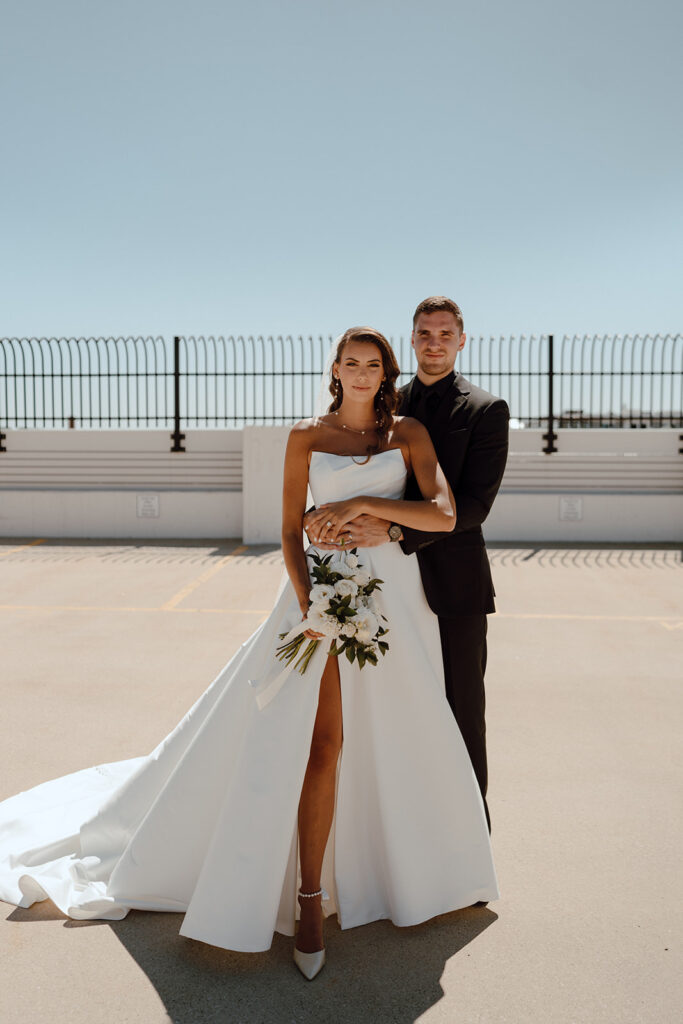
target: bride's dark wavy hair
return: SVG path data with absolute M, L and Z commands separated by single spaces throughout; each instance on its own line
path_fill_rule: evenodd
M 373 344 L 380 350 L 385 378 L 374 397 L 374 407 L 378 424 L 377 428 L 378 444 L 366 447 L 368 456 L 382 449 L 387 442 L 389 432 L 393 424 L 393 417 L 399 405 L 400 399 L 395 384 L 400 372 L 393 349 L 387 339 L 378 331 L 369 327 L 353 327 L 346 330 L 339 340 L 334 360 L 335 365 L 340 362 L 347 343 L 353 341 Z M 329 390 L 333 400 L 327 412 L 334 412 L 341 406 L 343 398 L 343 388 L 340 380 L 334 377 L 332 368 Z

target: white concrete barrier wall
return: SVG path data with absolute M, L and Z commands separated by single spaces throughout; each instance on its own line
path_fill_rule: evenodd
M 251 544 L 280 542 L 281 534 L 283 473 L 285 451 L 290 427 L 265 427 L 251 426 L 243 429 L 243 477 L 242 534 L 244 543 Z
M 170 432 L 158 430 L 5 430 L 7 451 L 0 454 L 0 537 L 140 538 L 209 538 L 240 537 L 242 530 L 242 430 L 185 430 L 184 452 L 172 453 Z
M 194 491 L 166 491 L 155 489 L 137 489 L 121 491 L 79 490 L 54 492 L 40 491 L 0 491 L 0 537 L 173 539 L 218 539 L 241 536 L 242 506 L 242 493 Z
M 533 542 L 629 542 L 646 543 L 683 541 L 683 495 L 606 494 L 581 492 L 576 489 L 567 494 L 548 493 L 499 493 L 492 510 L 483 527 L 486 539 L 490 541 Z
M 172 453 L 168 431 L 77 431 L 5 430 L 7 452 L 0 454 L 0 535 L 8 537 L 243 538 L 246 543 L 280 543 L 282 474 L 288 427 L 248 427 L 243 430 L 186 430 L 185 453 Z M 683 538 L 683 458 L 678 430 L 558 430 L 557 454 L 543 455 L 542 431 L 512 431 L 510 456 L 502 488 L 484 528 L 487 539 L 499 541 L 551 541 L 680 542 Z
M 484 527 L 485 538 L 496 541 L 639 542 L 683 542 L 683 461 L 681 431 L 668 429 L 654 430 L 564 429 L 557 431 L 557 452 L 546 456 L 542 450 L 545 444 L 540 430 L 515 430 L 510 433 L 510 454 L 502 487 Z

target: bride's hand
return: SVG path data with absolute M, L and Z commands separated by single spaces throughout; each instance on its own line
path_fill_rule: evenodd
M 388 530 L 391 524 L 388 520 L 366 514 L 362 514 L 351 521 L 341 530 L 335 542 L 318 541 L 314 543 L 319 549 L 329 551 L 356 547 L 365 548 L 382 546 L 390 541 Z M 310 529 L 309 512 L 304 515 L 304 527 L 310 542 L 314 544 Z
M 306 531 L 313 542 L 335 543 L 339 537 L 349 532 L 343 527 L 363 512 L 363 498 L 360 496 L 342 501 L 323 504 L 307 514 L 307 522 Z
M 319 516 L 315 520 L 311 517 L 316 516 L 318 510 L 314 508 L 304 514 L 303 521 L 303 527 L 308 539 L 309 543 L 316 544 L 319 548 L 327 550 L 337 550 L 341 547 L 349 545 L 352 540 L 352 532 L 353 528 L 358 521 L 358 517 L 346 524 L 338 534 L 334 541 L 324 541 L 318 538 L 318 528 Z M 316 531 L 314 534 L 314 526 Z

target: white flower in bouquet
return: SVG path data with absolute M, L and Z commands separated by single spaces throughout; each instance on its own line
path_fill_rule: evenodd
M 356 555 L 351 552 L 346 555 L 346 563 L 350 568 L 354 569 L 358 566 L 359 562 L 357 555 Z
M 329 570 L 338 573 L 343 576 L 348 575 L 350 570 L 344 558 L 339 555 L 334 555 L 331 559 L 328 566 Z
M 335 587 L 330 584 L 317 584 L 312 587 L 309 597 L 313 605 L 322 604 L 325 608 L 330 598 L 334 597 L 335 593 Z
M 351 579 L 344 579 L 337 582 L 334 587 L 334 591 L 341 597 L 355 597 L 358 592 L 358 584 Z
M 356 635 L 357 629 L 355 622 L 351 621 L 347 621 L 341 628 L 341 636 L 348 637 L 353 637 Z
M 308 611 L 307 616 L 308 624 L 310 629 L 328 636 L 334 636 L 334 620 L 323 611 L 320 610 L 320 606 L 311 606 Z
M 358 609 L 357 615 L 355 616 L 356 634 L 357 638 L 363 642 L 367 642 L 371 640 L 379 628 L 378 620 L 370 609 L 366 608 Z
M 367 585 L 370 581 L 371 577 L 368 573 L 362 570 L 356 570 L 353 574 L 353 579 L 358 586 L 359 587 L 363 587 Z

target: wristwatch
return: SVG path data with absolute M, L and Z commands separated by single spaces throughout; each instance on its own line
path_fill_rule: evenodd
M 389 537 L 392 542 L 398 541 L 401 537 L 402 533 L 402 528 L 399 524 L 391 523 L 389 527 L 388 532 Z

